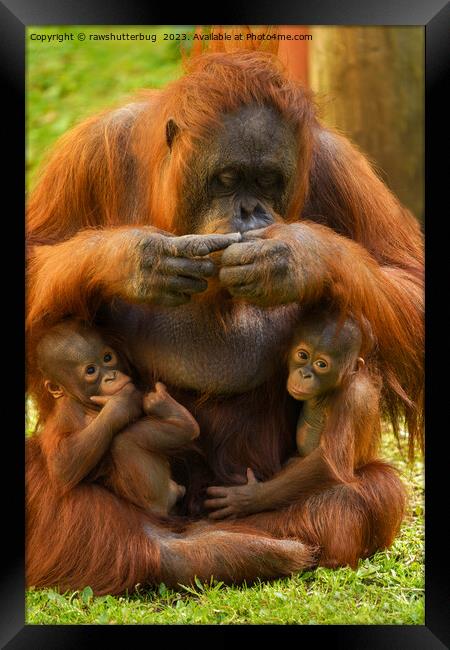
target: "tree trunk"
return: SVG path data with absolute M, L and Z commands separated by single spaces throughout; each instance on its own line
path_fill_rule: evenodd
M 423 221 L 424 206 L 424 29 L 420 27 L 310 27 L 313 39 L 309 44 L 309 72 L 310 86 L 318 95 L 319 104 L 323 107 L 321 114 L 326 124 L 337 128 L 361 148 L 375 164 L 377 171 L 399 198 L 419 219 Z

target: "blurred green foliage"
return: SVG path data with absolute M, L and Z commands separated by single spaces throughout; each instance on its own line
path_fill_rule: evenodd
M 75 124 L 87 117 L 112 105 L 120 104 L 141 88 L 159 88 L 181 75 L 182 67 L 179 41 L 163 40 L 163 34 L 193 32 L 193 27 L 102 26 L 28 27 L 26 41 L 27 139 L 27 185 L 32 185 L 36 170 L 44 155 L 59 137 Z M 111 34 L 139 34 L 156 35 L 156 41 L 89 41 L 89 34 Z M 32 35 L 54 35 L 74 34 L 74 40 L 44 42 L 30 39 Z M 81 33 L 87 37 L 81 42 L 77 37 Z

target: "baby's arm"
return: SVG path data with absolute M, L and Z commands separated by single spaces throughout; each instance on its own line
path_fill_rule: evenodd
M 71 433 L 61 439 L 48 460 L 50 470 L 65 489 L 71 489 L 86 477 L 100 461 L 108 450 L 114 436 L 142 414 L 142 395 L 132 384 L 128 384 L 113 396 L 92 398 L 93 403 L 104 405 L 99 414 L 90 421 L 86 426 Z
M 257 481 L 251 469 L 247 469 L 247 484 L 235 486 L 212 486 L 207 489 L 207 493 L 210 498 L 205 501 L 205 507 L 211 511 L 209 517 L 213 519 L 221 519 L 229 517 L 238 517 L 289 505 L 297 499 L 304 497 L 316 491 L 318 486 L 322 486 L 333 482 L 333 478 L 319 448 L 320 438 L 325 424 L 325 409 L 309 400 L 304 405 L 297 426 L 297 444 L 299 455 L 289 459 L 280 472 L 268 481 L 264 482 Z

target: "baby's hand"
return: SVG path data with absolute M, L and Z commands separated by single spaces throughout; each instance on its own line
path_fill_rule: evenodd
M 142 393 L 130 382 L 124 386 L 117 392 L 113 395 L 93 396 L 90 398 L 92 402 L 102 407 L 102 411 L 103 417 L 110 417 L 117 420 L 117 422 L 122 422 L 124 426 L 138 419 L 142 414 Z
M 160 382 L 156 382 L 154 391 L 150 391 L 143 396 L 143 409 L 146 414 L 166 419 L 178 414 L 180 407 L 179 403 L 169 395 L 164 384 Z
M 214 519 L 222 519 L 230 517 L 237 517 L 260 511 L 258 503 L 258 496 L 260 492 L 261 484 L 256 478 L 252 470 L 248 467 L 247 472 L 247 484 L 243 485 L 225 487 L 213 486 L 207 488 L 207 495 L 215 498 L 207 499 L 204 503 L 205 507 L 210 510 L 209 518 Z

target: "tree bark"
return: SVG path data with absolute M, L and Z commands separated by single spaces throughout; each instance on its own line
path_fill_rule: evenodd
M 424 29 L 420 27 L 310 27 L 313 39 L 309 44 L 309 73 L 310 87 L 318 94 L 319 104 L 323 107 L 321 113 L 325 124 L 339 129 L 361 148 L 374 164 L 380 176 L 403 202 L 422 222 L 424 210 Z

